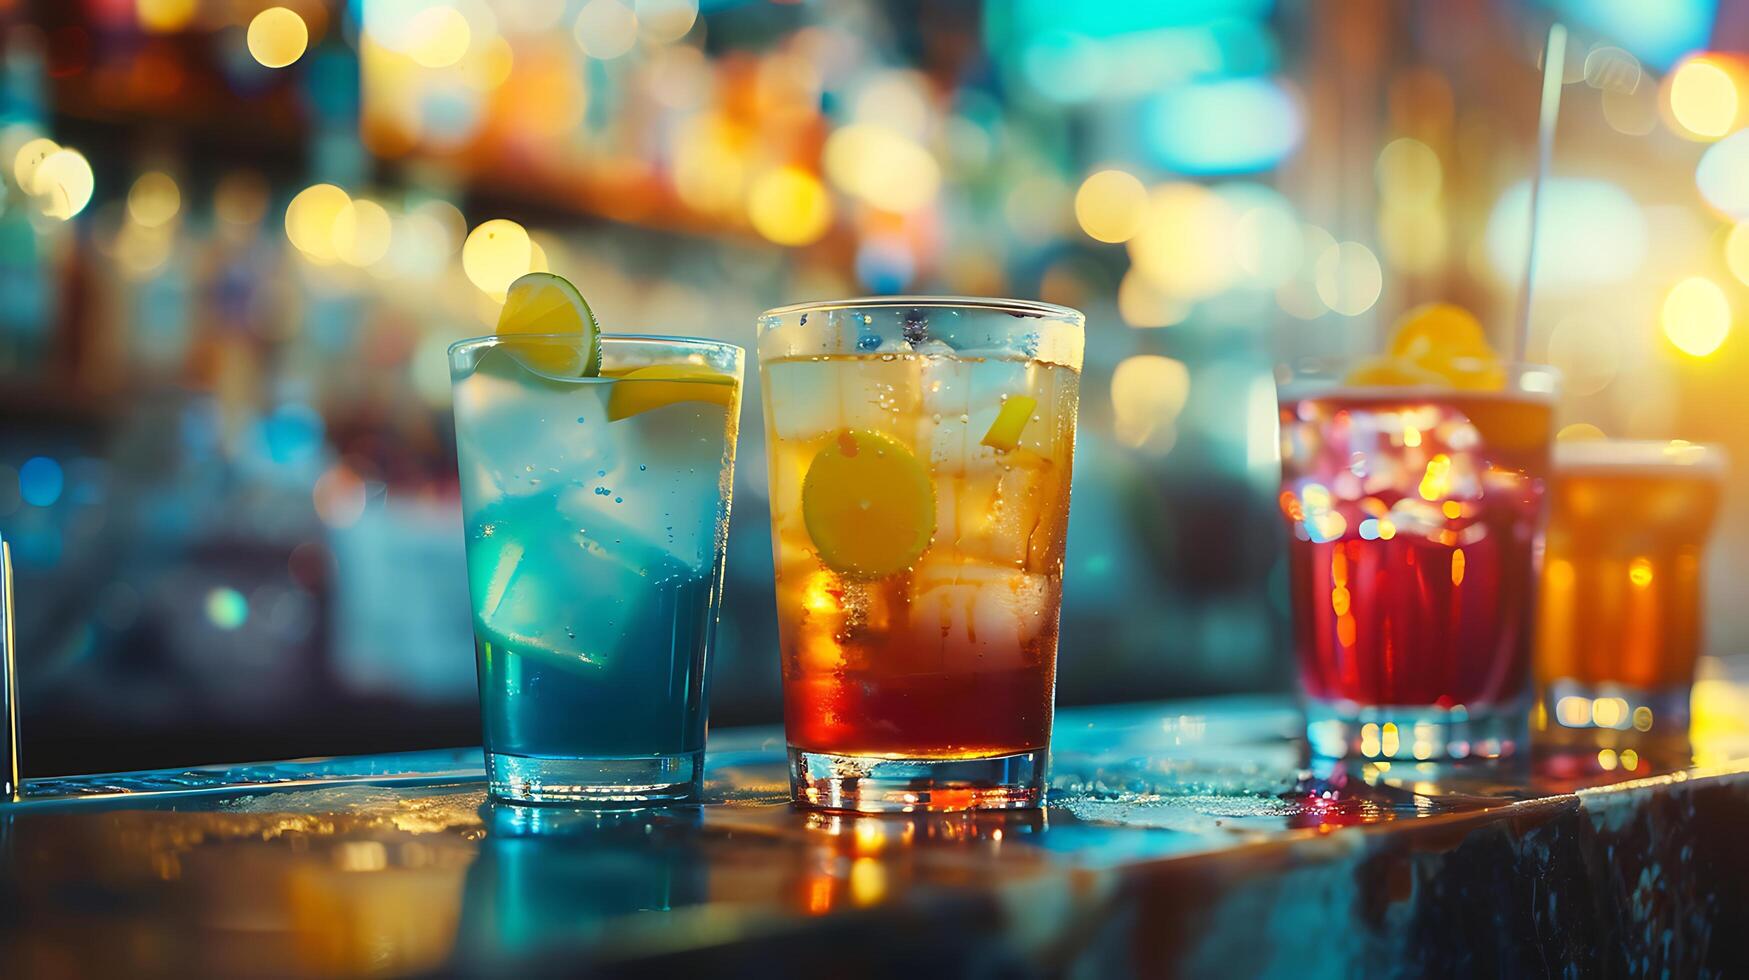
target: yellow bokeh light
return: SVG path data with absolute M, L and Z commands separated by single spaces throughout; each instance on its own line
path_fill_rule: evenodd
M 1314 280 L 1319 297 L 1332 311 L 1345 316 L 1357 316 L 1372 308 L 1381 294 L 1383 283 L 1381 267 L 1375 255 L 1364 244 L 1350 241 L 1338 243 L 1326 249 L 1318 256 L 1314 268 Z
M 683 124 L 676 141 L 673 175 L 676 192 L 683 202 L 695 210 L 710 214 L 728 214 L 738 209 L 747 178 L 747 154 L 748 134 L 721 116 L 701 114 L 693 117 Z
M 1165 291 L 1184 299 L 1196 299 L 1219 293 L 1230 285 L 1240 271 L 1233 253 L 1236 218 L 1230 206 L 1220 197 L 1201 185 L 1180 182 L 1161 185 L 1152 190 L 1142 226 L 1127 245 L 1133 265 Z
M 27 141 L 20 147 L 14 157 L 12 168 L 13 175 L 19 187 L 28 193 L 32 192 L 36 170 L 44 160 L 61 149 L 58 143 L 48 138 L 38 137 Z
M 1733 226 L 1726 238 L 1724 250 L 1727 266 L 1734 277 L 1743 284 L 1749 285 L 1749 221 L 1742 221 Z
M 896 130 L 880 125 L 858 123 L 842 127 L 831 134 L 824 149 L 824 169 L 829 179 L 839 188 L 877 208 L 900 213 L 913 211 L 933 202 L 940 185 L 940 168 L 934 157 L 924 147 Z
M 325 183 L 313 185 L 299 192 L 288 204 L 285 217 L 285 226 L 288 239 L 307 257 L 319 264 L 327 264 L 336 261 L 338 257 L 334 249 L 333 232 L 338 215 L 352 202 L 349 195 L 337 186 Z
M 1678 349 L 1691 356 L 1704 357 L 1713 353 L 1722 345 L 1731 328 L 1732 310 L 1724 291 L 1709 279 L 1697 276 L 1685 279 L 1674 285 L 1664 299 L 1660 319 L 1664 334 Z
M 40 200 L 43 212 L 47 216 L 67 220 L 82 211 L 91 199 L 94 189 L 94 174 L 87 159 L 75 149 L 62 148 L 44 158 L 34 170 L 31 187 Z
M 441 68 L 456 64 L 466 55 L 472 40 L 472 32 L 466 17 L 456 8 L 445 6 L 430 6 L 416 14 L 408 24 L 408 36 L 405 48 L 407 54 L 415 63 L 428 68 Z
M 762 175 L 754 181 L 748 196 L 748 216 L 758 234 L 778 244 L 793 246 L 806 245 L 819 239 L 829 227 L 832 217 L 830 198 L 821 182 L 806 170 L 792 166 L 778 168 Z
M 286 67 L 296 62 L 306 51 L 309 39 L 308 27 L 300 15 L 285 7 L 270 7 L 260 12 L 251 20 L 247 30 L 246 43 L 251 56 L 263 66 L 276 69 Z
M 371 265 L 383 258 L 390 246 L 392 222 L 388 212 L 376 202 L 361 198 L 350 202 L 338 212 L 334 220 L 331 233 L 335 254 L 348 264 L 360 267 Z
M 1714 141 L 1730 132 L 1738 116 L 1740 99 L 1735 80 L 1725 68 L 1705 57 L 1697 57 L 1684 61 L 1671 76 L 1669 87 L 1669 104 L 1671 115 L 1687 136 Z
M 1443 174 L 1442 165 L 1435 151 L 1419 140 L 1404 137 L 1392 141 L 1381 150 L 1376 165 L 1376 174 L 1382 194 L 1388 201 L 1402 205 L 1411 201 L 1428 202 L 1438 198 L 1441 189 Z
M 1125 273 L 1119 285 L 1117 300 L 1120 316 L 1129 326 L 1139 328 L 1155 328 L 1171 326 L 1183 321 L 1189 314 L 1190 305 L 1175 298 L 1160 288 L 1145 276 L 1133 269 Z
M 1108 169 L 1091 174 L 1081 185 L 1076 195 L 1074 204 L 1077 221 L 1088 236 L 1098 241 L 1110 243 L 1120 243 L 1132 238 L 1141 225 L 1148 202 L 1147 190 L 1140 180 L 1133 175 L 1120 170 Z
M 580 11 L 574 26 L 574 38 L 586 55 L 603 60 L 611 60 L 627 53 L 637 41 L 638 27 L 638 15 L 621 0 L 589 0 Z
M 1146 446 L 1162 452 L 1170 450 L 1175 431 L 1175 423 L 1187 402 L 1192 382 L 1185 363 L 1164 356 L 1143 354 L 1132 356 L 1118 363 L 1112 378 L 1110 390 L 1117 438 L 1126 445 L 1139 448 Z
M 533 247 L 526 229 L 518 223 L 505 219 L 493 219 L 480 224 L 469 233 L 462 250 L 463 269 L 469 280 L 477 287 L 495 300 L 502 301 L 509 287 L 517 278 L 531 270 Z
M 1599 427 L 1591 423 L 1579 422 L 1564 426 L 1556 434 L 1556 442 L 1576 442 L 1601 440 L 1606 438 L 1606 433 Z
M 189 24 L 198 10 L 199 0 L 135 0 L 136 17 L 142 29 L 150 33 L 169 33 L 181 30 Z
M 176 216 L 180 209 L 181 200 L 178 185 L 169 175 L 156 171 L 150 171 L 138 177 L 130 189 L 127 200 L 128 212 L 133 221 L 145 227 L 157 227 L 166 223 Z

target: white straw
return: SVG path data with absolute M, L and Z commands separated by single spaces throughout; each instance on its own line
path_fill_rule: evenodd
M 1557 22 L 1551 25 L 1543 57 L 1543 70 L 1538 128 L 1538 159 L 1532 178 L 1529 203 L 1528 230 L 1524 271 L 1519 296 L 1514 343 L 1512 354 L 1514 360 L 1521 362 L 1527 359 L 1533 284 L 1539 237 L 1541 191 L 1549 170 L 1563 81 L 1567 33 L 1563 25 Z

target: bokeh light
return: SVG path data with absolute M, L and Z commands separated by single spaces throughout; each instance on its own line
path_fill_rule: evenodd
M 354 266 L 362 267 L 371 265 L 384 257 L 391 245 L 392 225 L 390 215 L 381 205 L 371 200 L 361 198 L 348 202 L 335 216 L 331 233 L 334 252 L 343 261 Z
M 1670 77 L 1668 88 L 1669 107 L 1678 133 L 1695 139 L 1710 140 L 1718 139 L 1731 131 L 1740 112 L 1740 97 L 1733 74 L 1721 64 L 1703 55 L 1685 60 Z
M 1094 173 L 1084 180 L 1077 192 L 1074 204 L 1076 217 L 1083 231 L 1094 240 L 1109 243 L 1121 243 L 1132 237 L 1140 227 L 1147 208 L 1148 193 L 1141 181 L 1133 175 L 1121 170 L 1109 169 Z
M 12 173 L 19 187 L 29 193 L 34 188 L 36 171 L 47 158 L 60 150 L 60 145 L 53 140 L 43 137 L 35 137 L 24 142 L 15 153 L 12 164 Z
M 236 630 L 246 623 L 249 611 L 247 599 L 235 589 L 228 587 L 220 587 L 209 591 L 205 600 L 205 612 L 210 622 L 219 629 L 227 631 Z
M 339 258 L 334 248 L 333 233 L 335 223 L 341 213 L 351 202 L 350 196 L 336 185 L 323 183 L 310 186 L 299 192 L 288 204 L 285 216 L 285 227 L 288 238 L 301 253 L 318 264 L 332 263 Z
M 472 39 L 472 30 L 465 16 L 454 7 L 435 5 L 424 8 L 410 19 L 403 45 L 405 52 L 416 63 L 425 68 L 444 68 L 458 63 L 468 52 Z
M 1111 383 L 1111 396 L 1116 437 L 1124 444 L 1136 448 L 1146 448 L 1161 454 L 1169 451 L 1175 439 L 1175 422 L 1189 400 L 1190 376 L 1185 363 L 1159 355 L 1134 355 L 1117 364 Z
M 1743 130 L 1716 142 L 1705 151 L 1697 166 L 1695 180 L 1701 195 L 1709 205 L 1736 220 L 1749 220 L 1749 130 Z
M 1266 78 L 1237 78 L 1194 82 L 1171 87 L 1155 99 L 1144 123 L 1144 140 L 1162 166 L 1186 174 L 1229 174 L 1257 172 L 1277 165 L 1298 147 L 1304 126 L 1298 103 L 1276 82 Z
M 1607 438 L 1606 432 L 1595 424 L 1583 422 L 1570 423 L 1558 430 L 1555 437 L 1557 442 L 1570 442 L 1597 441 Z
M 1631 195 L 1618 185 L 1602 180 L 1578 178 L 1550 178 L 1543 187 L 1536 276 L 1539 287 L 1567 287 L 1624 280 L 1639 271 L 1647 256 L 1650 234 L 1644 212 Z M 1485 234 L 1486 253 L 1490 268 L 1499 281 L 1515 283 L 1523 278 L 1526 260 L 1530 190 L 1528 181 L 1518 181 L 1500 196 L 1489 216 Z
M 830 225 L 832 214 L 830 198 L 820 181 L 806 170 L 791 166 L 768 171 L 753 182 L 747 201 L 748 217 L 754 228 L 760 235 L 777 244 L 795 246 L 810 244 L 823 236 Z
M 1741 283 L 1749 286 L 1749 221 L 1740 221 L 1731 228 L 1725 239 L 1724 252 L 1726 263 L 1732 275 Z
M 1202 185 L 1176 181 L 1156 187 L 1151 194 L 1141 229 L 1126 243 L 1134 266 L 1168 293 L 1188 300 L 1217 294 L 1231 284 L 1238 270 L 1233 257 L 1233 231 L 1236 221 L 1231 209 L 1223 199 Z
M 1175 298 L 1138 271 L 1131 269 L 1123 276 L 1118 289 L 1117 300 L 1120 317 L 1132 328 L 1157 328 L 1171 326 L 1183 321 L 1190 313 L 1190 304 Z
M 66 221 L 81 212 L 90 201 L 95 187 L 94 173 L 87 159 L 75 149 L 62 148 L 49 155 L 35 168 L 30 186 L 40 201 L 43 214 Z
M 177 184 L 169 175 L 158 171 L 148 171 L 136 179 L 129 192 L 127 199 L 128 212 L 133 221 L 146 227 L 155 228 L 168 222 L 178 214 L 181 206 L 181 195 Z
M 1683 280 L 1674 285 L 1666 295 L 1661 308 L 1660 320 L 1664 334 L 1671 343 L 1684 353 L 1697 358 L 1712 355 L 1723 343 L 1731 329 L 1732 311 L 1728 298 L 1718 285 L 1705 277 L 1695 276 Z
M 493 299 L 501 302 L 514 280 L 530 271 L 534 250 L 526 228 L 516 222 L 506 219 L 491 219 L 474 228 L 463 244 L 462 257 L 464 273 L 474 285 Z
M 1404 137 L 1393 140 L 1382 149 L 1376 162 L 1375 171 L 1382 193 L 1387 198 L 1433 199 L 1440 195 L 1443 179 L 1443 168 L 1438 156 L 1428 145 L 1414 138 Z
M 251 56 L 262 66 L 275 69 L 286 67 L 298 61 L 306 51 L 309 40 L 308 26 L 300 15 L 289 8 L 276 6 L 267 8 L 256 14 L 247 27 L 246 42 Z
M 172 33 L 187 28 L 198 11 L 200 0 L 136 0 L 135 7 L 136 17 L 141 28 L 149 33 Z
M 1275 289 L 1292 278 L 1301 266 L 1304 256 L 1299 220 L 1291 203 L 1277 191 L 1257 184 L 1243 183 L 1224 185 L 1216 191 L 1238 217 L 1233 230 L 1232 257 L 1251 288 Z
M 1314 280 L 1319 298 L 1333 311 L 1343 316 L 1357 316 L 1371 309 L 1381 294 L 1383 283 L 1382 270 L 1375 254 L 1361 242 L 1346 241 L 1334 244 L 1323 251 L 1315 261 Z
M 898 131 L 881 125 L 859 123 L 839 128 L 828 138 L 824 152 L 824 169 L 832 183 L 847 193 L 883 210 L 904 213 L 921 208 L 934 200 L 940 186 L 940 169 L 934 157 L 923 147 Z
M 578 46 L 589 56 L 604 60 L 615 59 L 627 53 L 637 41 L 639 27 L 637 13 L 620 0 L 589 0 L 581 9 L 575 22 L 573 34 Z
M 54 458 L 43 456 L 36 456 L 25 461 L 18 469 L 19 493 L 24 503 L 38 507 L 50 507 L 60 499 L 65 481 L 63 468 Z
M 639 31 L 647 41 L 659 44 L 672 42 L 681 39 L 690 31 L 696 21 L 699 11 L 698 0 L 636 0 L 634 10 Z

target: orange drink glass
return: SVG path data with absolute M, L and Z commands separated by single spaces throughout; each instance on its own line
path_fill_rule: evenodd
M 803 806 L 866 811 L 1030 807 L 1041 803 L 1052 720 L 1064 545 L 1083 344 L 1083 316 L 1070 308 L 1016 300 L 898 297 L 793 306 L 767 312 L 759 318 L 759 356 L 765 406 L 786 729 L 794 799 Z
M 1557 445 L 1536 661 L 1539 700 L 1538 728 L 1616 730 L 1632 737 L 1639 733 L 1686 735 L 1689 700 L 1702 634 L 1702 554 L 1723 493 L 1726 460 L 1720 448 L 1686 443 L 1601 440 Z

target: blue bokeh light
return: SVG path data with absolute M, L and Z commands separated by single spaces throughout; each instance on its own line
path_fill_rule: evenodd
M 50 507 L 60 499 L 64 486 L 64 474 L 61 465 L 53 458 L 38 456 L 27 460 L 19 469 L 20 495 L 26 503 L 40 507 Z
M 1145 115 L 1145 137 L 1148 150 L 1159 165 L 1184 174 L 1199 175 L 1250 173 L 1275 167 L 1299 146 L 1303 133 L 1302 112 L 1294 99 L 1277 83 L 1264 77 L 1191 83 L 1165 92 L 1153 99 Z

